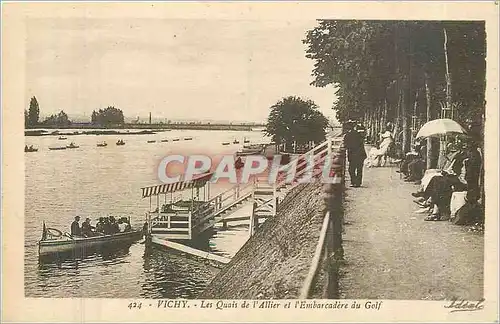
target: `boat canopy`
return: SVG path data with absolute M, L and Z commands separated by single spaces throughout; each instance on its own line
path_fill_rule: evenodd
M 169 184 L 163 184 L 141 188 L 142 190 L 142 198 L 145 198 L 155 196 L 162 194 L 171 193 L 193 188 L 198 188 L 203 187 L 211 178 L 214 172 L 201 175 L 193 177 L 193 179 L 189 181 L 181 181 Z

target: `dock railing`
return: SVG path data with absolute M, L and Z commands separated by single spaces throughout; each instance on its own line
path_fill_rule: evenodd
M 287 193 L 301 183 L 305 176 L 310 172 L 310 178 L 316 178 L 324 172 L 325 163 L 331 163 L 332 159 L 340 150 L 342 143 L 342 137 L 338 135 L 334 137 L 329 137 L 323 142 L 305 153 L 298 156 L 285 165 L 280 167 L 276 180 L 274 184 L 264 184 L 264 190 L 273 191 L 273 195 L 267 199 L 254 199 L 254 203 L 249 232 L 251 237 L 255 233 L 258 226 L 260 225 L 259 220 L 262 218 L 267 218 L 266 214 L 271 213 L 275 215 L 278 210 L 278 206 L 282 201 Z M 257 179 L 256 183 L 258 188 L 261 180 Z M 289 178 L 288 172 L 290 172 L 291 177 Z M 277 191 L 282 194 L 277 195 Z
M 294 176 L 294 180 L 300 179 L 307 172 L 312 168 L 313 176 L 316 176 L 314 168 L 322 164 L 324 161 L 327 155 L 332 149 L 332 139 L 328 139 L 324 141 L 324 142 L 305 153 L 295 158 L 286 165 L 281 168 L 276 185 L 277 189 L 283 187 L 285 184 L 290 183 L 287 178 L 286 172 L 292 169 L 297 170 Z M 314 164 L 312 165 L 309 164 L 309 159 L 314 159 Z
M 345 149 L 342 144 L 332 162 L 332 169 L 335 181 L 324 185 L 324 216 L 319 238 L 311 264 L 310 268 L 302 287 L 299 299 L 307 299 L 312 297 L 319 298 L 319 292 L 315 291 L 313 287 L 317 287 L 318 273 L 324 272 L 324 281 L 322 284 L 321 298 L 333 299 L 338 298 L 339 287 L 338 286 L 338 270 L 339 264 L 343 259 L 342 235 L 343 217 L 343 200 L 345 181 Z
M 215 196 L 194 210 L 192 214 L 193 216 L 193 225 L 196 226 L 207 221 L 219 212 L 221 212 L 242 200 L 249 197 L 252 193 L 254 189 L 254 183 L 250 181 L 248 183 L 241 185 L 236 185 Z

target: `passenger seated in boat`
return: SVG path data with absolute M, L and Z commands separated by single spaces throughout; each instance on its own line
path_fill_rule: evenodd
M 91 225 L 91 220 L 90 218 L 86 218 L 85 222 L 83 222 L 81 227 L 81 231 L 84 237 L 90 237 L 95 236 L 95 234 L 93 230 L 95 230 L 95 227 Z
M 79 224 L 80 218 L 79 216 L 76 216 L 74 221 L 72 222 L 71 227 L 71 235 L 74 236 L 81 236 L 81 229 Z
M 102 217 L 101 216 L 96 224 L 95 231 L 98 233 L 104 233 L 104 218 Z
M 128 217 L 122 217 L 121 219 L 123 223 L 124 225 L 125 223 L 125 232 L 127 232 L 131 230 L 131 226 L 128 219 L 126 218 Z
M 106 216 L 103 220 L 103 232 L 106 236 L 107 235 L 111 234 L 111 228 L 110 219 L 107 217 Z
M 121 232 L 118 224 L 113 216 L 111 216 L 109 217 L 110 221 L 110 234 L 113 234 Z
M 119 232 L 121 233 L 126 231 L 126 223 L 122 220 L 124 219 L 119 219 L 118 222 Z

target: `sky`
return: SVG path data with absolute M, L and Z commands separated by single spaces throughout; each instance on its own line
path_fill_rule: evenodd
M 334 87 L 319 88 L 311 86 L 313 61 L 305 57 L 306 46 L 302 43 L 307 31 L 316 26 L 316 21 L 294 20 L 296 21 L 173 19 L 104 19 L 68 18 L 36 19 L 28 20 L 26 46 L 26 104 L 32 96 L 36 96 L 39 103 L 42 117 L 64 110 L 69 116 L 91 116 L 92 110 L 112 106 L 122 109 L 126 118 L 132 119 L 139 115 L 143 120 L 151 113 L 154 119 L 238 121 L 242 122 L 265 121 L 269 112 L 269 107 L 285 96 L 294 95 L 313 100 L 327 117 L 331 118 L 335 115 L 331 107 L 335 98 Z

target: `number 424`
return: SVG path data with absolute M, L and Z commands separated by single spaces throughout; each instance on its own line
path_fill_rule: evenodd
M 129 309 L 138 308 L 136 309 L 141 309 L 142 305 L 142 303 L 140 302 L 131 302 L 128 306 Z

